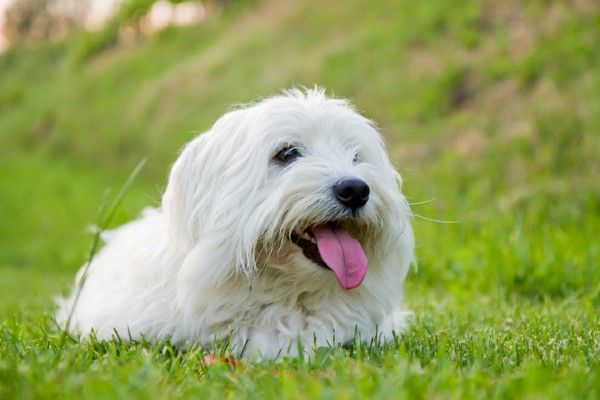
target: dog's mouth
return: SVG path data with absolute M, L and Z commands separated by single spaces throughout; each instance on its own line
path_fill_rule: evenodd
M 343 289 L 352 289 L 358 287 L 364 279 L 367 269 L 367 259 L 364 251 L 359 241 L 352 237 L 348 231 L 341 226 L 336 224 L 325 224 L 308 228 L 300 235 L 293 233 L 291 236 L 291 241 L 302 249 L 303 253 L 308 259 L 321 266 L 331 269 L 340 285 Z

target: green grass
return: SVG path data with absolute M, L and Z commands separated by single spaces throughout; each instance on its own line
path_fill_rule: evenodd
M 84 59 L 86 37 L 12 50 L 0 57 L 0 374 L 0 398 L 164 398 L 179 397 L 304 398 L 599 398 L 600 388 L 600 162 L 600 7 L 591 1 L 429 2 L 392 1 L 379 3 L 319 1 L 296 2 L 264 0 L 238 10 L 214 14 L 202 26 L 167 30 L 129 46 L 119 45 Z M 94 223 L 107 187 L 115 196 L 136 164 L 145 157 L 148 161 L 116 214 L 112 227 L 134 218 L 146 206 L 158 205 L 170 166 L 183 144 L 205 129 L 232 104 L 249 101 L 295 84 L 311 86 L 316 82 L 353 101 L 381 127 L 415 213 L 418 267 L 408 275 L 406 303 L 416 314 L 409 330 L 392 343 L 357 344 L 353 349 L 319 349 L 314 359 L 255 363 L 241 362 L 235 372 L 229 364 L 202 366 L 203 349 L 178 352 L 167 344 L 157 345 L 63 341 L 53 321 L 53 297 L 67 291 L 93 240 L 88 227 Z

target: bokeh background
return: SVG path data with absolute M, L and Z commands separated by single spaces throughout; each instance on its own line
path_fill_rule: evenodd
M 119 2 L 52 0 L 3 0 L 3 51 L 0 55 L 0 319 L 18 317 L 34 326 L 40 318 L 52 319 L 52 296 L 66 292 L 93 239 L 88 226 L 94 224 L 106 189 L 115 194 L 136 164 L 145 157 L 148 161 L 118 211 L 113 226 L 136 217 L 144 206 L 158 206 L 170 166 L 185 143 L 206 129 L 232 105 L 251 101 L 295 85 L 323 85 L 331 95 L 350 98 L 360 111 L 377 122 L 387 142 L 392 160 L 404 178 L 404 191 L 415 213 L 418 267 L 412 270 L 407 280 L 407 307 L 429 316 L 436 330 L 477 329 L 486 326 L 511 329 L 523 308 L 567 316 L 566 327 L 582 319 L 597 327 L 600 289 L 600 3 L 595 0 L 332 1 L 326 0 L 217 0 L 198 2 L 130 0 Z

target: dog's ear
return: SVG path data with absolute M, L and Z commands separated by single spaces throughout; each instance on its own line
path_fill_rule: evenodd
M 192 244 L 194 238 L 197 233 L 196 228 L 192 220 L 191 216 L 194 206 L 193 202 L 199 183 L 198 175 L 195 171 L 201 170 L 204 163 L 202 160 L 208 138 L 208 134 L 204 134 L 197 137 L 192 141 L 186 145 L 181 154 L 173 166 L 169 177 L 168 184 L 162 199 L 162 206 L 169 228 L 170 233 L 176 237 L 179 241 L 183 241 L 182 245 L 188 245 Z
M 262 226 L 256 221 L 258 217 L 252 212 L 264 199 L 257 194 L 257 186 L 263 182 L 267 163 L 261 163 L 262 158 L 254 156 L 252 151 L 238 151 L 244 148 L 243 137 L 235 133 L 236 125 L 223 123 L 215 125 L 212 130 L 197 137 L 186 146 L 172 168 L 162 202 L 162 207 L 169 234 L 169 239 L 184 252 L 188 252 L 199 244 L 200 236 L 203 241 L 210 240 L 213 248 L 220 248 L 221 261 L 229 267 L 238 268 L 249 271 L 253 269 L 255 240 L 259 237 Z

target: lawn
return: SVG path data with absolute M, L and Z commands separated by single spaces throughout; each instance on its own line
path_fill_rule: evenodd
M 593 1 L 417 2 L 402 0 L 371 3 L 308 0 L 304 2 L 264 0 L 210 15 L 200 26 L 167 30 L 95 52 L 89 50 L 95 36 L 77 36 L 65 41 L 13 48 L 0 56 L 0 243 L 0 399 L 53 398 L 457 398 L 600 398 L 600 139 L 600 6 Z M 317 83 L 341 97 L 350 97 L 360 110 L 379 124 L 413 210 L 418 262 L 406 282 L 406 307 L 415 313 L 410 328 L 390 343 L 357 343 L 351 348 L 319 348 L 312 359 L 287 359 L 277 363 L 243 361 L 205 365 L 203 348 L 180 351 L 167 344 L 84 341 L 62 335 L 53 321 L 53 297 L 67 292 L 92 243 L 91 229 L 107 192 L 110 204 L 139 160 L 148 160 L 118 209 L 111 227 L 132 219 L 146 206 L 159 204 L 169 169 L 182 146 L 232 105 L 249 101 L 295 84 L 311 86 Z M 217 351 L 230 356 L 225 343 Z

